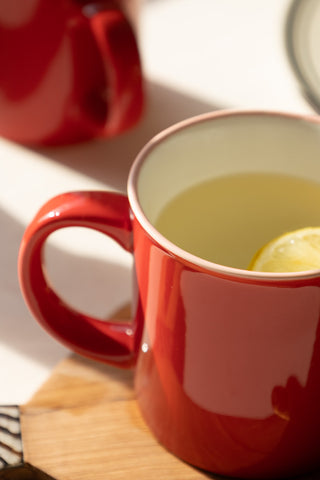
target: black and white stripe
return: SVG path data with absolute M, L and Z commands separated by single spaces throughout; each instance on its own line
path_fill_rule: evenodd
M 19 465 L 23 463 L 23 455 L 20 422 L 20 414 L 18 406 L 0 406 L 0 470 L 4 468 Z

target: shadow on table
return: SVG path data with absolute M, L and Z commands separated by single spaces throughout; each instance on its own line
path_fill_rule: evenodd
M 100 140 L 59 148 L 53 148 L 37 149 L 38 152 L 55 161 L 63 164 L 88 176 L 96 179 L 115 189 L 125 191 L 129 169 L 138 152 L 154 135 L 171 125 L 192 116 L 218 109 L 219 107 L 189 96 L 181 92 L 153 82 L 146 82 L 146 104 L 143 118 L 137 126 L 128 132 L 113 139 Z

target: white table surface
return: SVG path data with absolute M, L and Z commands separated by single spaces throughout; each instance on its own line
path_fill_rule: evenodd
M 45 333 L 28 312 L 20 292 L 17 277 L 17 253 L 24 229 L 42 203 L 54 195 L 69 190 L 110 188 L 125 191 L 128 171 L 136 154 L 148 139 L 168 125 L 187 117 L 213 109 L 232 108 L 280 110 L 304 113 L 315 113 L 304 99 L 288 61 L 284 41 L 284 27 L 289 0 L 145 0 L 142 4 L 139 41 L 146 81 L 147 107 L 143 119 L 137 127 L 117 139 L 55 149 L 28 149 L 0 139 L 0 223 L 1 227 L 0 272 L 0 404 L 24 404 L 47 378 L 56 364 L 69 352 Z M 103 317 L 130 299 L 130 281 L 131 257 L 110 241 L 96 234 L 70 229 L 53 238 L 48 252 L 49 272 L 58 291 L 63 291 L 70 303 L 96 315 Z

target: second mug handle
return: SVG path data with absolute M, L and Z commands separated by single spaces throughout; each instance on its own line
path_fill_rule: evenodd
M 108 110 L 106 122 L 102 129 L 101 135 L 112 136 L 121 132 L 134 125 L 140 117 L 143 109 L 143 85 L 140 57 L 134 31 L 126 16 L 113 0 L 92 3 L 85 6 L 93 34 L 96 40 L 104 66 L 107 86 L 107 106 Z
M 50 286 L 44 272 L 43 247 L 49 235 L 59 229 L 73 226 L 90 228 L 103 233 L 112 238 L 126 250 L 132 253 L 132 228 L 129 203 L 126 196 L 116 193 L 96 191 L 92 192 L 72 192 L 59 195 L 48 201 L 39 211 L 24 233 L 19 253 L 18 264 L 18 272 L 21 289 L 25 300 L 32 313 L 41 325 L 54 337 L 70 349 L 84 356 L 103 362 L 124 367 L 130 367 L 135 364 L 141 335 L 141 327 L 136 320 L 124 323 L 113 320 L 103 321 L 84 314 L 77 311 L 65 303 Z

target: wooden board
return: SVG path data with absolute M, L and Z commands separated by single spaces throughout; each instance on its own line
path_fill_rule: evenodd
M 155 440 L 142 419 L 134 396 L 132 371 L 122 370 L 104 365 L 74 355 L 59 363 L 50 378 L 34 396 L 29 403 L 21 407 L 21 428 L 23 443 L 24 461 L 55 479 L 64 480 L 109 480 L 122 479 L 139 480 L 156 478 L 160 480 L 174 479 L 179 480 L 198 480 L 208 478 L 218 478 L 199 471 L 181 461 L 167 451 Z

